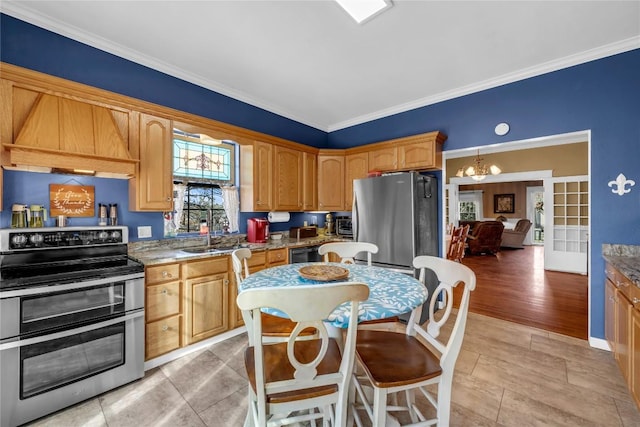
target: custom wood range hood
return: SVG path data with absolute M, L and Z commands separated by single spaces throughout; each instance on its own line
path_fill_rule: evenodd
M 85 174 L 106 177 L 127 179 L 135 175 L 137 160 L 132 158 L 112 111 L 104 107 L 50 94 L 39 93 L 22 126 L 17 133 L 13 144 L 2 144 L 5 151 L 4 168 L 42 172 L 55 172 Z

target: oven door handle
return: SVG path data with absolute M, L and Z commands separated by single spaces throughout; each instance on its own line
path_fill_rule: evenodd
M 2 344 L 0 344 L 0 351 L 40 343 L 66 337 L 73 335 L 98 329 L 138 318 L 144 317 L 144 309 L 137 309 L 139 310 L 129 312 L 128 314 L 96 323 L 72 329 L 21 340 L 13 341 Z
M 26 296 L 30 295 L 72 290 L 112 283 L 117 282 L 139 279 L 144 278 L 144 272 L 126 275 L 116 276 L 87 281 L 76 282 L 65 284 L 38 287 L 4 291 L 0 295 L 0 299 Z

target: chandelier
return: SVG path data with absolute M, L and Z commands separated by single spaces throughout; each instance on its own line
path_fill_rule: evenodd
M 483 158 L 480 158 L 478 149 L 477 157 L 474 160 L 474 165 L 467 167 L 463 167 L 458 170 L 456 174 L 457 177 L 464 177 L 465 174 L 471 178 L 476 181 L 481 181 L 485 179 L 488 174 L 497 175 L 501 173 L 501 169 L 495 165 L 487 165 L 482 163 Z

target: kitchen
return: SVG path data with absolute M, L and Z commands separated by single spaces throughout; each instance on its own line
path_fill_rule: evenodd
M 451 113 L 440 112 L 446 116 L 438 120 L 429 118 L 436 106 L 412 113 L 419 116 L 401 131 L 406 135 L 441 129 L 449 136 L 445 149 L 463 148 L 465 144 L 484 145 L 505 140 L 491 135 L 485 129 L 490 129 L 509 112 L 500 106 L 487 110 L 488 97 L 493 96 L 509 99 L 521 99 L 521 90 L 533 92 L 541 85 L 550 91 L 564 93 L 564 87 L 577 79 L 592 89 L 585 92 L 575 92 L 551 105 L 530 95 L 528 99 L 531 108 L 539 107 L 544 120 L 538 120 L 534 129 L 523 112 L 508 114 L 521 125 L 512 127 L 511 139 L 528 138 L 578 129 L 592 129 L 591 173 L 600 182 L 605 182 L 604 186 L 594 185 L 591 262 L 591 337 L 602 340 L 604 336 L 603 303 L 604 262 L 600 255 L 600 244 L 612 241 L 637 245 L 637 235 L 627 231 L 637 229 L 633 195 L 622 197 L 611 194 L 605 183 L 616 178 L 620 170 L 634 171 L 637 146 L 627 135 L 637 133 L 637 123 L 633 122 L 635 104 L 611 94 L 627 92 L 627 87 L 633 87 L 633 77 L 623 71 L 637 69 L 638 54 L 637 50 L 555 73 L 556 80 L 542 76 L 470 96 L 463 100 L 451 101 L 442 106 L 456 105 Z M 279 130 L 273 133 L 290 140 L 301 141 L 312 147 L 349 147 L 354 144 L 397 138 L 397 118 L 383 119 L 383 125 L 363 124 L 354 129 L 345 129 L 328 134 L 281 118 L 265 118 L 254 124 L 248 119 L 244 126 Z M 2 61 L 37 69 L 54 71 L 44 58 L 37 57 L 36 53 L 43 52 L 50 43 L 61 43 L 64 47 L 60 55 L 89 52 L 68 39 L 44 31 L 2 14 L 3 38 L 9 47 L 2 50 Z M 118 203 L 120 223 L 128 226 L 134 241 L 138 226 L 151 226 L 153 240 L 161 239 L 163 230 L 161 213 L 132 211 L 128 195 L 128 183 L 124 180 L 76 177 L 84 185 L 95 185 L 97 202 Z M 10 224 L 10 206 L 15 203 L 46 203 L 49 184 L 64 183 L 72 178 L 67 175 L 53 175 L 14 171 L 4 171 L 3 211 L 0 217 L 3 228 Z M 28 48 L 23 41 L 15 42 L 16 34 L 32 34 L 46 43 Z M 166 77 L 157 76 L 172 91 L 190 90 L 182 83 Z M 311 220 L 304 214 L 293 214 L 292 224 L 282 226 L 284 230 Z M 484 114 L 472 120 L 460 117 L 457 111 L 485 110 Z M 619 72 L 617 79 L 606 80 L 607 86 L 602 88 L 600 76 Z M 131 68 L 125 60 L 119 60 L 111 64 L 115 73 L 120 68 Z M 132 75 L 156 75 L 151 70 L 133 67 Z M 78 218 L 72 225 L 94 225 L 94 218 Z M 234 111 L 242 115 L 243 106 L 232 106 L 226 114 L 233 116 Z M 256 213 L 241 213 L 239 223 L 243 224 Z M 199 96 L 210 101 L 212 95 L 203 90 Z M 620 216 L 611 222 L 611 206 Z M 587 100 L 595 97 L 603 101 L 595 105 Z M 12 42 L 21 47 L 21 53 L 11 48 Z M 160 104 L 171 105 L 170 95 Z M 625 113 L 620 115 L 622 99 Z M 30 194 L 29 200 L 24 200 L 24 194 Z M 444 122 L 447 126 L 439 126 L 437 121 Z M 566 111 L 574 111 L 570 118 Z

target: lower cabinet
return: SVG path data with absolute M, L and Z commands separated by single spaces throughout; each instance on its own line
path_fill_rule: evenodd
M 229 277 L 228 272 L 229 256 L 211 258 L 183 263 L 182 268 L 182 276 L 184 280 L 185 293 L 184 304 L 185 332 L 184 345 L 189 345 L 229 330 L 228 313 L 228 299 Z
M 605 334 L 621 372 L 639 408 L 640 408 L 640 289 L 611 265 L 607 264 L 606 268 L 605 293 Z
M 147 267 L 145 274 L 146 280 L 145 299 L 146 332 L 145 341 L 145 359 L 148 360 L 182 347 L 183 343 L 183 322 L 182 309 L 183 303 L 182 284 L 180 280 L 180 265 L 176 263 L 167 264 Z

